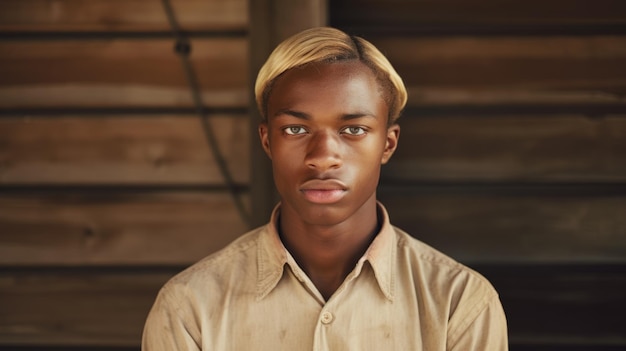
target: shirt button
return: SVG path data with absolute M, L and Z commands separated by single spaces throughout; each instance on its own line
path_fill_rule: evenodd
M 329 312 L 323 312 L 321 316 L 321 322 L 324 324 L 328 324 L 332 322 L 334 318 L 333 314 Z

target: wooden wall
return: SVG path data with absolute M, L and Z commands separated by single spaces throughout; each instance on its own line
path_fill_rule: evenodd
M 0 4 L 0 348 L 15 350 L 65 350 L 69 349 L 138 350 L 144 320 L 160 286 L 177 271 L 223 246 L 247 230 L 218 168 L 194 105 L 181 59 L 174 50 L 174 39 L 161 0 L 10 0 Z M 193 45 L 189 58 L 198 78 L 208 122 L 213 126 L 221 153 L 234 176 L 235 188 L 248 204 L 250 144 L 248 107 L 249 87 L 249 18 L 247 0 L 170 0 L 177 19 Z
M 621 0 L 438 0 L 334 0 L 327 3 L 330 23 L 370 39 L 386 53 L 410 87 L 410 102 L 401 121 L 401 147 L 384 171 L 380 192 L 395 224 L 484 273 L 500 292 L 509 321 L 512 350 L 622 350 L 626 346 L 626 166 L 626 5 Z M 0 2 L 0 350 L 137 350 L 143 321 L 159 287 L 177 271 L 224 245 L 247 230 L 217 164 L 194 105 L 180 57 L 173 51 L 174 37 L 160 0 L 8 0 Z M 262 219 L 272 204 L 266 165 L 249 122 L 252 72 L 275 43 L 301 26 L 323 22 L 324 1 L 284 0 L 171 0 L 177 18 L 192 44 L 190 59 L 198 78 L 207 119 L 216 132 L 219 149 L 234 177 L 236 194 Z
M 576 350 L 601 351 L 626 349 L 626 57 L 626 3 L 618 0 L 506 0 L 453 0 L 425 1 L 339 0 L 330 2 L 330 24 L 368 38 L 387 55 L 409 87 L 409 104 L 400 122 L 402 130 L 398 151 L 384 170 L 379 196 L 388 207 L 392 221 L 424 241 L 476 268 L 491 280 L 500 293 L 509 322 L 511 350 Z

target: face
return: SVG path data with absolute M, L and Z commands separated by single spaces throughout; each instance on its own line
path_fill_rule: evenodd
M 328 226 L 339 224 L 348 220 L 357 220 L 360 215 L 372 216 L 376 207 L 376 189 L 379 179 L 381 165 L 387 162 L 396 148 L 400 129 L 397 125 L 387 126 L 388 107 L 382 96 L 374 74 L 367 66 L 357 61 L 344 62 L 312 64 L 285 72 L 274 84 L 267 103 L 267 122 L 259 127 L 262 145 L 272 162 L 274 180 L 282 201 L 281 215 L 295 215 L 307 224 Z

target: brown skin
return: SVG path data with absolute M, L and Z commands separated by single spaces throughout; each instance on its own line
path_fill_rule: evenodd
M 262 146 L 272 161 L 274 180 L 282 201 L 278 227 L 283 243 L 310 278 L 325 299 L 330 298 L 365 252 L 379 229 L 376 201 L 376 189 L 379 179 L 381 165 L 388 161 L 397 147 L 400 129 L 396 123 L 388 127 L 388 107 L 383 98 L 374 74 L 367 66 L 357 60 L 332 63 L 318 63 L 287 71 L 275 82 L 267 102 L 267 122 L 260 125 L 259 130 Z

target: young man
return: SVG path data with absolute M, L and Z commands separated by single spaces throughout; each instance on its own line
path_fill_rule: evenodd
M 496 292 L 483 277 L 391 225 L 386 210 L 375 198 L 381 165 L 389 160 L 397 146 L 400 129 L 396 121 L 408 98 L 402 81 L 385 57 L 369 42 L 331 28 L 314 28 L 295 35 L 278 46 L 259 72 L 255 89 L 258 107 L 263 117 L 259 131 L 262 146 L 272 162 L 274 178 L 281 200 L 267 225 L 247 233 L 224 249 L 202 260 L 175 277 L 162 288 L 147 320 L 143 337 L 143 350 L 354 350 L 499 351 L 508 349 L 505 317 Z

